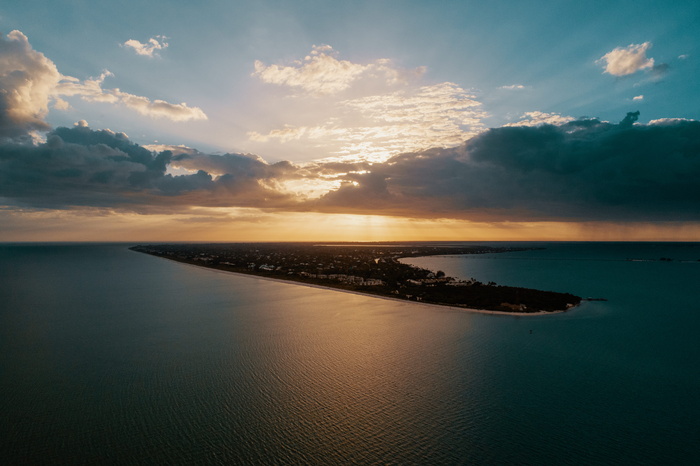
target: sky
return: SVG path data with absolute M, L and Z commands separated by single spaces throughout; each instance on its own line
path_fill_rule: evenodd
M 695 1 L 552 1 L 530 2 L 500 1 L 202 1 L 105 2 L 56 0 L 51 2 L 13 1 L 0 4 L 0 241 L 167 241 L 600 240 L 700 240 L 700 90 L 700 4 Z

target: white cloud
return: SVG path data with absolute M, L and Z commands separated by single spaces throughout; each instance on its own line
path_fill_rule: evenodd
M 206 114 L 198 107 L 190 107 L 185 103 L 175 104 L 157 99 L 152 101 L 145 97 L 121 92 L 118 88 L 105 91 L 110 95 L 114 95 L 121 103 L 143 115 L 155 118 L 166 118 L 174 121 L 207 120 Z
M 649 121 L 648 125 L 663 126 L 676 125 L 683 122 L 692 122 L 697 120 L 682 118 L 660 118 L 662 119 L 657 119 Z
M 362 77 L 379 77 L 389 84 L 396 84 L 402 82 L 411 75 L 417 76 L 425 72 L 424 67 L 409 71 L 392 68 L 390 60 L 381 59 L 366 65 L 354 63 L 346 60 L 339 60 L 335 51 L 329 45 L 313 46 L 311 53 L 302 60 L 295 61 L 292 66 L 272 65 L 266 65 L 257 59 L 254 64 L 255 71 L 252 75 L 267 83 L 299 88 L 311 94 L 319 96 L 333 94 L 346 90 L 356 81 Z
M 314 46 L 311 54 L 305 57 L 303 61 L 296 61 L 293 66 L 266 65 L 260 61 L 255 61 L 255 71 L 253 75 L 259 77 L 263 82 L 301 88 L 309 92 L 319 94 L 332 94 L 347 89 L 358 76 L 367 70 L 369 65 L 362 65 L 343 60 L 336 59 L 330 46 Z
M 189 107 L 186 103 L 174 104 L 161 100 L 151 100 L 145 97 L 127 93 L 117 88 L 111 89 L 103 89 L 102 85 L 105 79 L 113 74 L 106 69 L 98 78 L 88 79 L 82 82 L 76 78 L 64 76 L 56 88 L 55 95 L 60 96 L 79 96 L 84 100 L 91 102 L 102 102 L 123 105 L 143 115 L 155 118 L 167 118 L 174 121 L 207 120 L 206 114 L 199 107 Z
M 481 121 L 486 115 L 481 109 L 481 104 L 463 89 L 452 83 L 442 83 L 436 85 L 405 89 L 393 93 L 367 96 L 338 102 L 335 107 L 344 118 L 332 118 L 317 126 L 302 126 L 286 125 L 282 128 L 272 130 L 265 134 L 249 132 L 250 140 L 261 142 L 276 140 L 282 143 L 303 140 L 325 143 L 334 148 L 331 152 L 335 157 L 382 161 L 401 152 L 414 151 L 435 147 L 448 147 L 458 145 L 484 129 Z
M 646 51 L 652 47 L 651 41 L 640 44 L 631 44 L 625 48 L 619 47 L 601 57 L 596 63 L 605 65 L 604 72 L 616 76 L 622 76 L 629 75 L 641 70 L 654 67 L 654 58 L 646 58 Z
M 525 87 L 524 85 L 520 84 L 514 84 L 512 85 L 506 85 L 498 87 L 501 89 L 511 90 L 515 90 L 524 89 Z
M 54 63 L 41 53 L 33 50 L 26 36 L 18 30 L 13 30 L 8 34 L 6 39 L 0 35 L 0 137 L 21 137 L 33 130 L 45 130 L 49 128 L 44 119 L 49 111 L 48 106 L 54 89 L 61 77 Z
M 72 108 L 70 104 L 66 101 L 60 98 L 61 97 L 54 96 L 53 108 L 57 109 L 58 110 L 69 110 Z
M 683 60 L 685 60 L 689 58 L 689 55 L 687 54 L 683 54 L 679 56 L 678 55 L 678 59 Z
M 167 37 L 163 36 L 156 36 L 149 39 L 146 43 L 142 43 L 134 39 L 130 39 L 123 43 L 121 46 L 133 49 L 138 55 L 152 57 L 157 56 L 157 51 L 167 48 L 169 44 L 166 41 Z
M 320 139 L 325 137 L 334 136 L 338 137 L 346 133 L 347 129 L 340 128 L 329 126 L 300 126 L 286 125 L 281 129 L 276 129 L 272 130 L 266 134 L 262 134 L 258 132 L 251 131 L 248 135 L 251 140 L 259 142 L 267 142 L 276 139 L 283 143 L 304 138 L 311 139 Z
M 554 113 L 548 113 L 537 111 L 532 112 L 527 112 L 521 116 L 521 120 L 517 122 L 504 125 L 512 127 L 517 126 L 536 126 L 545 124 L 560 125 L 573 121 L 575 118 Z
M 113 75 L 110 71 L 106 70 L 101 73 L 99 77 L 87 79 L 82 82 L 76 78 L 68 76 L 61 76 L 61 80 L 54 91 L 54 95 L 59 96 L 80 96 L 87 101 L 96 101 L 114 103 L 118 100 L 116 97 L 105 92 L 102 88 L 102 84 L 106 78 Z
M 486 115 L 476 97 L 452 82 L 429 84 L 420 79 L 425 69 L 406 70 L 394 67 L 389 60 L 378 60 L 368 65 L 360 65 L 337 59 L 328 45 L 323 48 L 316 47 L 300 66 L 287 68 L 284 84 L 306 90 L 309 94 L 295 95 L 294 107 L 306 109 L 304 117 L 290 117 L 285 125 L 265 131 L 248 131 L 249 140 L 258 143 L 305 146 L 325 155 L 325 159 L 362 159 L 372 161 L 381 161 L 402 152 L 458 145 L 484 129 L 482 122 Z M 318 67 L 311 67 L 310 63 L 319 64 L 322 56 L 334 64 L 327 66 L 321 82 L 314 82 L 312 76 L 321 75 Z M 287 99 L 276 99 L 275 104 L 281 113 L 291 102 Z M 256 72 L 256 76 L 271 82 L 272 77 Z M 258 62 L 258 70 L 269 71 L 271 67 L 264 67 Z M 280 77 L 279 68 L 274 68 L 275 76 Z M 342 71 L 337 71 L 343 62 Z
M 644 100 L 644 95 L 639 95 L 632 98 L 634 99 L 632 100 L 636 101 L 640 101 Z

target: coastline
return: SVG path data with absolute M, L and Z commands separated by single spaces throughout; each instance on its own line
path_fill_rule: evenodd
M 423 306 L 429 307 L 435 310 L 483 314 L 514 317 L 529 317 L 549 315 L 566 313 L 580 306 L 579 304 L 566 310 L 551 311 L 525 312 L 512 312 L 488 310 L 453 306 L 440 304 L 415 301 L 374 294 L 315 284 L 292 280 L 287 280 L 219 269 L 211 267 L 203 266 L 155 255 L 148 254 L 152 256 L 200 269 L 205 269 L 224 274 L 232 274 L 237 276 L 293 285 L 297 285 L 324 290 L 340 292 L 366 297 L 388 300 L 405 304 Z

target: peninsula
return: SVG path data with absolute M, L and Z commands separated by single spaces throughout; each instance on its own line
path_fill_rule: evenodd
M 454 307 L 521 314 L 564 311 L 580 304 L 581 298 L 572 294 L 498 285 L 492 282 L 485 284 L 474 279 L 460 280 L 447 276 L 441 271 L 432 271 L 400 262 L 400 258 L 437 255 L 454 255 L 496 253 L 523 250 L 528 248 L 477 246 L 464 246 L 458 247 L 389 243 L 216 243 L 212 244 L 166 244 L 133 246 L 132 250 L 190 264 L 227 271 L 333 288 L 365 294 Z

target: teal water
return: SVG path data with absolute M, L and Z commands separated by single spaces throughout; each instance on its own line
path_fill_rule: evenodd
M 6 464 L 142 463 L 197 464 L 328 464 L 351 463 L 425 464 L 696 464 L 700 427 L 699 314 L 700 244 L 554 244 L 540 250 L 478 256 L 413 258 L 411 262 L 466 278 L 608 298 L 559 315 L 524 317 L 471 314 L 244 277 L 189 266 L 129 251 L 125 245 L 0 245 L 0 450 Z

